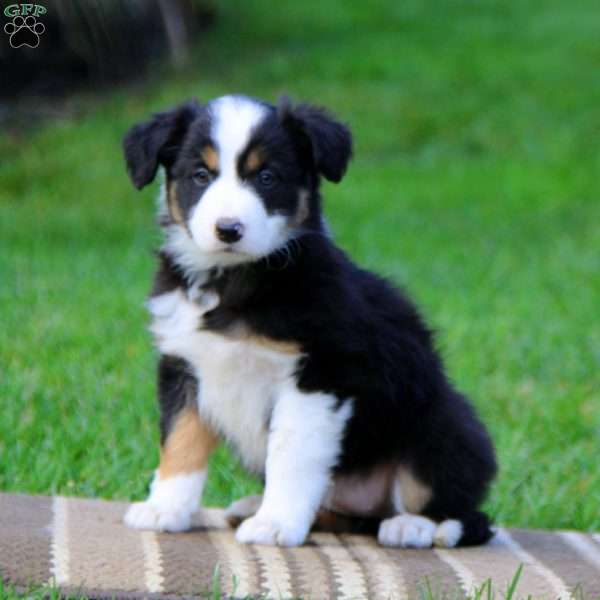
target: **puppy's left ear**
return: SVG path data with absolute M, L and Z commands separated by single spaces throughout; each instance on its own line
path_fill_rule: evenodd
M 168 111 L 156 114 L 149 121 L 137 124 L 130 129 L 123 140 L 123 148 L 128 172 L 136 188 L 141 189 L 153 180 L 159 165 L 170 166 L 175 160 L 183 139 L 188 128 L 199 112 L 199 104 L 195 101 L 191 101 Z
M 330 181 L 337 183 L 342 179 L 352 154 L 352 136 L 349 128 L 332 117 L 325 109 L 307 104 L 300 104 L 294 107 L 287 97 L 282 97 L 278 104 L 278 114 L 282 123 L 297 133 L 304 136 L 307 141 L 314 165 L 317 171 Z

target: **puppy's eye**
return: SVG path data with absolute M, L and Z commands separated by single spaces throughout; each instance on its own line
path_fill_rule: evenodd
M 198 186 L 203 187 L 207 186 L 211 181 L 212 177 L 210 172 L 205 168 L 200 168 L 195 172 L 193 176 L 193 180 Z
M 263 169 L 258 173 L 257 178 L 259 183 L 262 187 L 267 188 L 271 187 L 276 183 L 276 178 L 274 173 L 268 169 Z

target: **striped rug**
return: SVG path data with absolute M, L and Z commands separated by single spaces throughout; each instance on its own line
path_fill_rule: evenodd
M 515 597 L 541 599 L 600 598 L 600 536 L 573 532 L 549 532 L 501 529 L 488 545 L 478 548 L 419 550 L 387 549 L 379 547 L 371 537 L 314 533 L 304 547 L 290 549 L 237 545 L 220 509 L 205 509 L 199 514 L 193 531 L 181 534 L 162 534 L 129 530 L 121 522 L 127 504 L 89 499 L 0 494 L 0 574 L 5 582 L 21 590 L 49 583 L 58 586 L 63 592 L 95 598 L 206 598 L 216 583 L 225 595 L 235 597 L 392 600 L 421 598 L 429 588 L 435 598 L 465 598 L 491 578 L 499 599 L 520 566 L 524 566 Z

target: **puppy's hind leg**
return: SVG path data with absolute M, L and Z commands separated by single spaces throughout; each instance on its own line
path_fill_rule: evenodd
M 218 440 L 215 434 L 199 415 L 196 402 L 197 382 L 188 372 L 184 360 L 163 356 L 159 366 L 159 396 L 161 407 L 161 442 L 160 463 L 153 480 L 149 497 L 146 501 L 132 504 L 124 518 L 125 523 L 132 528 L 175 532 L 190 529 L 192 515 L 198 508 L 206 477 L 208 459 Z
M 382 521 L 378 533 L 378 540 L 380 544 L 387 546 L 418 548 L 428 548 L 434 545 L 438 547 L 448 548 L 486 543 L 493 535 L 488 516 L 479 511 L 456 507 L 449 503 L 447 498 L 441 498 L 440 494 L 434 497 L 434 491 L 417 479 L 412 470 L 404 466 L 399 466 L 392 491 L 392 506 L 398 514 Z M 455 510 L 448 510 L 449 505 Z
M 433 545 L 443 548 L 452 548 L 458 546 L 478 545 L 486 542 L 492 537 L 493 533 L 489 526 L 489 520 L 484 513 L 474 512 L 467 516 L 456 519 L 445 519 L 439 523 L 425 516 L 410 514 L 402 514 L 385 520 L 381 522 L 378 533 L 378 540 L 381 545 L 408 548 L 428 548 Z
M 409 467 L 400 464 L 397 470 L 391 489 L 391 502 L 396 515 L 382 521 L 379 527 L 378 540 L 381 545 L 388 546 L 410 548 L 428 548 L 433 545 L 437 524 L 432 520 L 420 514 L 431 498 L 432 492 L 431 488 L 418 479 Z

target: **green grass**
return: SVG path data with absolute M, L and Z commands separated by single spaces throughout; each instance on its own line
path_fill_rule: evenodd
M 155 186 L 138 194 L 126 179 L 119 142 L 128 126 L 151 112 L 193 96 L 202 99 L 237 90 L 274 100 L 282 91 L 332 107 L 355 131 L 356 157 L 343 184 L 325 186 L 326 212 L 339 242 L 356 260 L 407 287 L 439 333 L 438 340 L 453 379 L 475 402 L 497 445 L 501 472 L 485 507 L 503 525 L 600 530 L 600 318 L 600 153 L 597 148 L 600 130 L 600 11 L 596 0 L 526 2 L 409 0 L 402 2 L 289 2 L 277 5 L 264 1 L 220 3 L 216 27 L 200 38 L 193 67 L 177 76 L 159 67 L 146 85 L 76 99 L 77 116 L 50 123 L 23 136 L 0 136 L 0 377 L 0 490 L 142 499 L 157 458 L 157 411 L 154 398 L 154 355 L 143 304 L 153 270 L 151 252 L 158 240 L 153 224 Z M 223 449 L 214 458 L 204 501 L 219 505 L 257 488 Z

